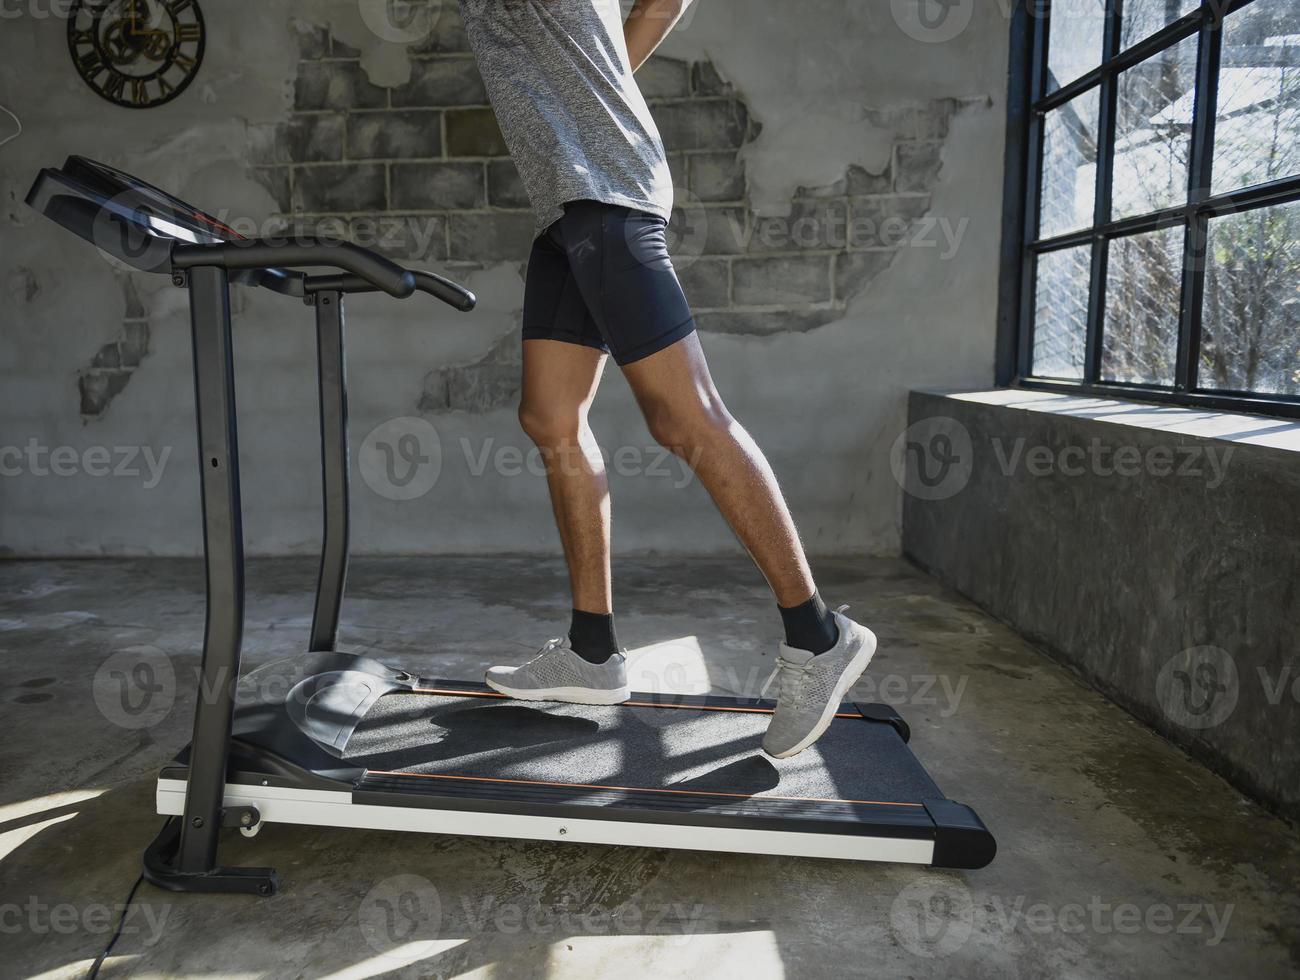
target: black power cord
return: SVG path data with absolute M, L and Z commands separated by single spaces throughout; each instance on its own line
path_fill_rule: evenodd
M 96 980 L 99 974 L 100 969 L 122 933 L 129 910 L 137 890 L 144 879 L 142 872 L 137 878 L 129 893 L 113 934 L 90 968 L 87 974 L 87 980 Z
M 137 891 L 144 880 L 143 872 L 138 876 L 127 895 L 115 929 L 112 935 L 89 969 L 85 980 L 96 980 L 103 965 L 118 940 L 121 936 L 133 901 Z

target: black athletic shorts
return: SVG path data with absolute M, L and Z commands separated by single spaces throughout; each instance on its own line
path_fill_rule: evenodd
M 690 334 L 696 326 L 669 256 L 666 241 L 667 222 L 657 215 L 627 207 L 586 200 L 568 203 L 562 216 L 534 242 L 527 271 L 523 321 L 523 339 L 547 339 L 578 344 L 609 352 L 621 366 L 654 354 Z

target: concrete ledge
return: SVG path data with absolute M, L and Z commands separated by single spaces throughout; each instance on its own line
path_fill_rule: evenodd
M 1300 821 L 1300 493 L 1300 423 L 1271 418 L 1014 390 L 952 393 L 912 392 L 907 431 L 894 448 L 895 473 L 904 484 L 903 537 L 907 556 L 1038 643 L 1132 713 L 1289 818 Z
M 1172 406 L 1163 406 L 1110 399 L 1075 396 L 1050 392 L 1013 389 L 996 389 L 987 391 L 929 393 L 955 400 L 1016 410 L 1074 417 L 1110 424 L 1205 438 L 1242 444 L 1300 452 L 1300 422 L 1282 418 Z

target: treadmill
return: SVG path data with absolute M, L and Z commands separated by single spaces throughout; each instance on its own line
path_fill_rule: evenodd
M 891 706 L 845 702 L 818 743 L 787 761 L 770 760 L 759 747 L 775 703 L 764 699 L 639 693 L 620 706 L 596 706 L 514 701 L 478 683 L 430 678 L 335 648 L 348 560 L 349 469 L 343 299 L 350 293 L 382 291 L 398 299 L 424 292 L 464 312 L 474 308 L 474 294 L 441 276 L 401 267 L 378 253 L 333 239 L 245 239 L 222 222 L 132 176 L 77 155 L 61 167 L 42 170 L 26 199 L 29 205 L 118 260 L 142 271 L 166 275 L 189 292 L 201 482 L 207 613 L 192 742 L 158 775 L 156 809 L 170 818 L 144 855 L 144 877 L 167 890 L 272 895 L 278 887 L 274 869 L 220 865 L 216 856 L 223 827 L 255 835 L 267 822 L 872 861 L 971 869 L 987 866 L 997 852 L 994 838 L 970 806 L 947 799 L 908 747 L 909 727 Z M 244 596 L 244 563 L 229 292 L 232 284 L 301 298 L 316 314 L 325 532 L 308 651 L 240 675 Z

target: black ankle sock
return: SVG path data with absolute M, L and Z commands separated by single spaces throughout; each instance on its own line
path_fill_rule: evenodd
M 835 646 L 839 638 L 839 628 L 819 593 L 815 592 L 809 600 L 797 606 L 788 608 L 778 606 L 784 625 L 787 645 L 798 649 L 811 651 L 815 655 L 825 652 Z
M 585 661 L 595 664 L 605 663 L 614 654 L 618 652 L 618 646 L 612 614 L 601 614 L 582 611 L 574 609 L 572 613 L 571 628 L 569 634 L 570 644 L 575 653 Z

